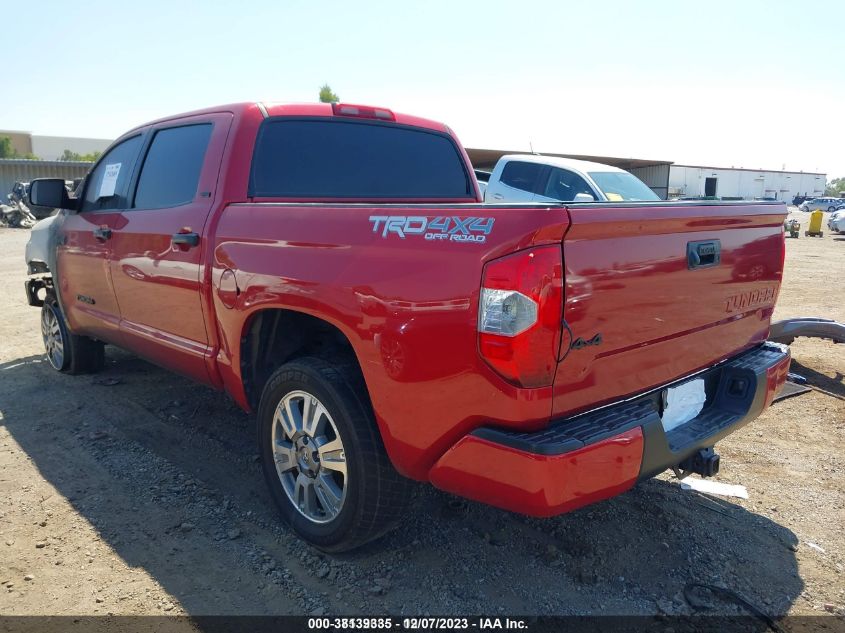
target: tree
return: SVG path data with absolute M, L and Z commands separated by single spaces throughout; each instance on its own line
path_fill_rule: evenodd
M 12 158 L 16 157 L 17 151 L 12 147 L 11 137 L 5 136 L 0 138 L 0 158 Z
M 102 154 L 103 152 L 97 151 L 86 154 L 80 154 L 67 149 L 66 148 L 58 159 L 60 161 L 70 161 L 91 162 L 95 162 Z
M 825 191 L 825 195 L 828 196 L 841 197 L 845 192 L 845 177 L 841 177 L 839 178 L 835 178 L 828 182 Z
M 36 160 L 39 158 L 30 152 L 21 155 L 13 146 L 10 137 L 5 136 L 0 138 L 0 159 L 4 158 L 9 159 L 25 159 Z
M 339 96 L 335 93 L 332 90 L 328 84 L 324 84 L 320 89 L 319 94 L 319 100 L 324 103 L 333 103 L 339 101 Z

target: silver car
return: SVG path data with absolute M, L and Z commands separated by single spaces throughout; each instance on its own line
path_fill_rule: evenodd
M 842 198 L 828 197 L 822 197 L 804 201 L 799 207 L 800 210 L 807 212 L 818 210 L 827 211 L 831 212 L 842 206 L 845 202 Z
M 831 214 L 827 223 L 828 229 L 833 232 L 845 232 L 845 207 L 841 207 Z

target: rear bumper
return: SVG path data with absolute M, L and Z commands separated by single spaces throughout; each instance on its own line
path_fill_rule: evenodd
M 443 455 L 430 472 L 430 480 L 438 488 L 508 510 L 535 516 L 554 516 L 617 495 L 632 487 L 637 481 L 649 478 L 681 462 L 702 448 L 709 447 L 757 417 L 770 404 L 786 379 L 790 361 L 788 347 L 773 343 L 766 343 L 750 351 L 695 376 L 704 379 L 707 398 L 704 408 L 698 416 L 666 434 L 661 423 L 662 395 L 668 385 L 638 397 L 577 416 L 555 421 L 542 431 L 523 433 L 482 427 L 465 436 Z
M 845 324 L 831 320 L 813 317 L 800 318 L 783 320 L 772 323 L 769 336 L 770 340 L 790 345 L 797 337 L 813 337 L 833 340 L 836 343 L 845 343 Z

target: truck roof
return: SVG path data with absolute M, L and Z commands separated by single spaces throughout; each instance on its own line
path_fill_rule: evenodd
M 230 112 L 236 115 L 242 114 L 253 108 L 259 108 L 270 116 L 309 116 L 330 117 L 335 116 L 332 103 L 290 103 L 268 102 L 240 102 L 201 109 L 172 115 L 144 123 L 133 128 L 130 132 L 139 128 L 185 117 L 220 112 Z M 380 106 L 357 106 L 391 111 L 395 118 L 394 123 L 424 128 L 443 133 L 452 134 L 451 130 L 443 123 L 423 118 L 396 112 Z
M 623 172 L 625 171 L 617 167 L 600 163 L 561 157 L 536 154 L 510 154 L 502 156 L 499 160 L 519 160 L 519 161 L 536 163 L 569 169 L 586 173 L 591 171 L 612 172 Z

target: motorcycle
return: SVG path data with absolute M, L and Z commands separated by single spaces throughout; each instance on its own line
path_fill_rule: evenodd
M 30 183 L 18 181 L 14 183 L 11 193 L 15 201 L 26 206 L 30 213 L 39 220 L 48 217 L 54 213 L 55 209 L 37 206 L 32 205 L 29 199 L 29 193 Z M 72 183 L 66 180 L 66 188 L 69 188 Z
M 10 193 L 7 197 L 9 204 L 0 204 L 0 225 L 12 228 L 32 228 L 38 220 L 24 203 L 16 198 L 16 196 Z

